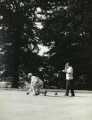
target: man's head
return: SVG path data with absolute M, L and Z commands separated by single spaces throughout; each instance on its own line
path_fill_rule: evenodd
M 66 62 L 65 66 L 66 68 L 69 67 L 69 62 Z
M 32 75 L 32 73 L 28 73 L 28 77 L 29 79 Z

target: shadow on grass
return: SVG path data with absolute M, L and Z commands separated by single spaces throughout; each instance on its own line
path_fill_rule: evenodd
M 42 95 L 41 96 L 45 97 L 49 97 L 62 98 L 85 98 L 89 96 L 83 95 L 78 95 L 78 94 L 74 96 L 68 95 L 70 96 L 65 96 L 64 94 L 58 95 L 56 95 L 52 94 L 54 95 L 47 94 L 46 96 Z

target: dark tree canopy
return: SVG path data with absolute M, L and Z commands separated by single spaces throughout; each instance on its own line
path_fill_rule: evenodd
M 81 74 L 87 74 L 89 77 L 91 74 L 92 59 L 91 54 L 92 48 L 92 44 L 91 40 L 92 36 L 91 31 L 92 33 L 92 12 L 91 1 L 89 0 L 11 0 L 13 1 L 7 0 L 1 0 L 0 3 L 0 44 L 1 42 L 0 51 L 0 64 L 5 67 L 0 68 L 5 69 L 5 73 L 10 76 L 11 75 L 15 76 L 17 79 L 15 82 L 19 79 L 18 78 L 19 71 L 24 71 L 26 75 L 29 72 L 35 73 L 39 74 L 42 79 L 48 79 L 49 81 L 53 79 L 58 76 L 58 79 L 61 79 L 62 75 L 61 70 L 64 66 L 65 62 L 69 60 L 73 63 L 75 69 Z M 4 51 L 4 55 L 3 56 L 1 55 L 2 51 Z M 6 39 L 5 37 L 6 34 Z

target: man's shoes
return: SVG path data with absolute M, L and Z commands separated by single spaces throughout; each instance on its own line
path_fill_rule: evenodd
M 71 95 L 71 97 L 74 97 L 76 95 Z
M 29 95 L 29 92 L 27 92 L 26 95 Z

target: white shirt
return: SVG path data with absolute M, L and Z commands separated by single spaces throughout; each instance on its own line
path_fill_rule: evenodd
M 35 85 L 38 81 L 38 77 L 34 76 L 32 76 L 31 79 L 31 85 Z
M 66 80 L 73 80 L 73 69 L 70 65 L 66 70 Z
M 31 85 L 34 86 L 38 86 L 43 85 L 43 82 L 39 77 L 33 76 L 31 78 Z

